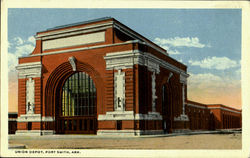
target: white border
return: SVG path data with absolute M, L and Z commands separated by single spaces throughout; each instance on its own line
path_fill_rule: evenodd
M 79 0 L 74 0 L 68 1 L 62 4 L 61 0 L 46 1 L 18 0 L 3 0 L 1 7 L 1 59 L 7 59 L 7 30 L 6 32 L 7 24 L 7 7 L 20 8 L 65 8 L 82 8 L 83 6 L 89 8 L 125 8 L 133 6 L 135 8 L 242 8 L 242 59 L 242 94 L 243 128 L 243 137 L 242 135 L 243 146 L 243 150 L 84 150 L 83 155 L 89 157 L 106 157 L 104 156 L 113 157 L 129 157 L 133 156 L 150 157 L 165 157 L 168 155 L 178 157 L 205 157 L 209 158 L 214 157 L 226 157 L 230 158 L 241 157 L 249 157 L 250 142 L 249 135 L 250 128 L 249 124 L 250 120 L 249 118 L 250 110 L 249 106 L 250 100 L 249 94 L 250 84 L 250 69 L 246 66 L 249 65 L 250 37 L 249 30 L 250 26 L 249 19 L 250 15 L 249 12 L 250 6 L 248 1 L 206 1 L 202 2 L 196 1 L 195 2 L 189 1 L 184 1 L 180 2 L 174 1 L 157 1 L 156 3 L 152 1 L 118 1 L 120 2 L 110 0 L 110 1 L 87 1 L 83 2 Z M 7 129 L 2 127 L 7 127 L 6 123 L 8 116 L 8 99 L 8 93 L 5 92 L 8 87 L 8 82 L 7 78 L 8 74 L 7 65 L 7 60 L 1 60 L 1 125 L 1 156 L 16 156 L 13 151 L 8 150 L 7 137 Z M 36 156 L 29 154 L 22 154 L 22 156 Z M 82 155 L 75 154 L 74 157 L 81 157 Z M 60 154 L 61 157 L 70 155 L 64 154 Z M 52 156 L 48 154 L 42 157 Z M 58 155 L 53 155 L 54 156 L 60 156 Z

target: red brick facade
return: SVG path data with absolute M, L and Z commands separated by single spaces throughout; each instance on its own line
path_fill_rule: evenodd
M 230 112 L 221 110 L 221 108 L 213 109 L 212 106 L 191 102 L 187 100 L 187 67 L 169 56 L 167 52 L 163 49 L 119 22 L 112 18 L 105 18 L 92 21 L 59 27 L 36 33 L 36 47 L 29 57 L 19 58 L 19 65 L 17 68 L 19 72 L 18 89 L 18 133 L 35 133 L 42 134 L 75 133 L 114 134 L 129 134 L 133 135 L 150 134 L 188 130 L 226 128 L 236 128 L 240 127 L 239 121 L 240 121 L 241 112 L 235 109 L 230 109 Z M 95 115 L 91 116 L 75 115 L 67 116 L 62 116 L 62 104 L 66 104 L 63 98 L 64 91 L 62 87 L 71 76 L 79 72 L 83 72 L 89 75 L 94 84 L 96 90 Z M 80 104 L 79 97 L 74 97 L 72 92 L 70 92 L 68 98 L 73 99 L 72 103 L 66 103 L 79 110 L 88 104 Z M 191 103 L 199 106 L 189 106 Z M 229 108 L 223 106 L 224 110 Z M 219 123 L 212 120 L 217 119 Z M 231 111 L 237 111 L 237 114 Z M 86 82 L 86 86 L 90 86 Z

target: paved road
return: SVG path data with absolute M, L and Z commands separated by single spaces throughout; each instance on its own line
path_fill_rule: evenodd
M 209 134 L 187 135 L 172 136 L 138 137 L 110 137 L 88 136 L 73 135 L 53 136 L 25 137 L 9 136 L 9 142 L 10 146 L 16 145 L 16 144 L 20 145 L 24 144 L 27 149 L 242 149 L 242 137 L 241 133 L 235 133 L 233 134 Z

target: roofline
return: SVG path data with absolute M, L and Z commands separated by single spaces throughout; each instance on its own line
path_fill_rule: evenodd
M 216 105 L 222 107 L 234 110 L 241 111 L 242 111 L 242 109 L 238 109 L 228 106 L 221 104 L 205 104 L 210 108 L 214 108 L 209 106 L 216 106 Z M 217 107 L 215 107 L 215 108 L 216 108 Z
M 46 33 L 48 31 L 56 31 L 56 30 L 65 28 L 66 29 L 70 27 L 86 24 L 94 23 L 95 22 L 99 22 L 107 20 L 112 20 L 113 22 L 113 24 L 111 24 L 113 27 L 118 29 L 129 36 L 130 36 L 141 41 L 141 42 L 145 42 L 145 44 L 147 44 L 158 51 L 168 56 L 167 50 L 164 49 L 150 40 L 133 30 L 127 26 L 123 24 L 117 20 L 111 17 L 102 17 L 104 18 L 100 18 L 86 21 L 75 23 L 70 24 L 62 25 L 47 29 L 48 30 L 37 32 L 38 35 L 38 33 L 41 34 L 37 36 L 42 36 L 43 32 Z
M 56 27 L 48 28 L 47 30 L 36 32 L 39 33 L 45 32 L 47 31 L 51 31 L 59 29 L 66 28 L 70 27 L 75 26 L 86 24 L 92 23 L 96 22 L 101 21 L 112 19 L 114 18 L 111 17 L 101 17 L 103 18 L 99 18 L 85 21 L 81 22 L 77 22 L 69 24 L 54 26 Z
M 187 99 L 186 104 L 190 104 L 194 103 L 192 104 L 198 103 L 199 105 L 197 106 L 202 106 L 207 108 L 210 109 L 219 108 L 223 110 L 223 108 L 230 109 L 228 110 L 233 110 L 237 112 L 242 112 L 242 109 L 238 109 L 228 106 L 221 104 L 205 104 L 189 100 L 188 101 Z M 209 106 L 214 106 L 212 105 L 216 106 L 216 105 L 220 107 L 211 107 Z

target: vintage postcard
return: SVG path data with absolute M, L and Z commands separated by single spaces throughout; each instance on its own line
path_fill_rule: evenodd
M 208 1 L 201 2 L 177 1 L 96 1 L 92 2 L 68 1 L 12 1 L 3 1 L 1 12 L 1 146 L 1 157 L 165 157 L 249 157 L 249 98 L 249 71 L 248 67 L 249 31 L 250 25 L 248 20 L 250 13 L 249 2 L 230 2 Z

